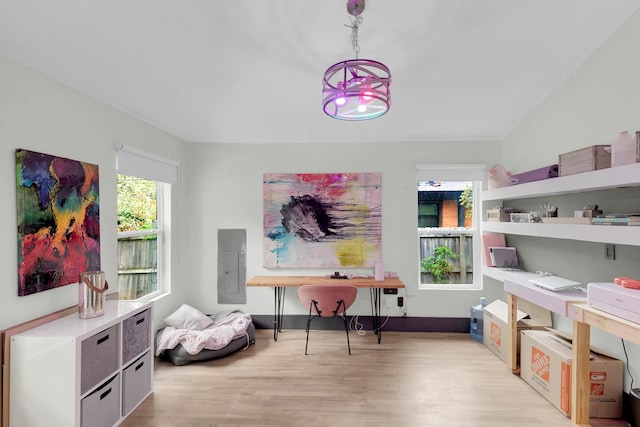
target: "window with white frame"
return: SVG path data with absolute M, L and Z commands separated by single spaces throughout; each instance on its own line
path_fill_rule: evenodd
M 419 289 L 479 289 L 481 285 L 481 273 L 480 196 L 485 165 L 417 165 L 417 197 L 419 257 Z
M 177 182 L 179 163 L 129 146 L 118 147 L 118 284 L 119 298 L 125 300 L 134 300 L 144 298 L 151 298 L 170 291 L 168 268 L 170 264 L 170 213 L 171 185 Z

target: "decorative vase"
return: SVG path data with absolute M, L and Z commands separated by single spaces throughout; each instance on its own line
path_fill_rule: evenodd
M 108 284 L 105 279 L 105 275 L 103 271 L 89 271 L 81 274 L 79 286 L 79 301 L 78 309 L 80 318 L 85 319 L 98 317 L 104 315 L 104 309 L 105 293 L 108 288 Z
M 636 138 L 626 131 L 619 133 L 617 138 L 613 142 L 611 148 L 611 166 L 614 167 L 635 163 L 637 155 L 636 150 Z

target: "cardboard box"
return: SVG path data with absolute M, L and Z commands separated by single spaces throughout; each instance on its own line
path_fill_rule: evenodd
M 564 176 L 607 168 L 611 168 L 611 160 L 610 145 L 597 145 L 588 147 L 559 155 L 559 176 Z
M 510 213 L 514 211 L 510 210 L 500 209 L 487 209 L 485 213 L 485 220 L 491 222 L 510 222 Z
M 508 306 L 503 300 L 496 300 L 484 307 L 483 314 L 483 341 L 485 345 L 505 363 L 509 363 L 509 354 L 510 350 L 508 340 L 509 335 L 508 322 Z M 520 301 L 519 307 L 535 314 L 531 315 L 518 309 L 517 314 L 518 344 L 517 342 L 518 354 L 520 347 L 520 332 L 525 330 L 536 329 L 545 329 L 552 326 L 551 316 L 550 312 L 525 301 Z
M 531 331 L 522 331 L 521 344 L 521 378 L 568 417 L 571 412 L 571 378 L 572 344 L 558 336 L 548 331 Z M 591 352 L 590 359 L 590 379 L 591 383 L 590 410 L 590 417 L 597 418 L 620 418 L 622 409 L 623 381 L 623 361 Z

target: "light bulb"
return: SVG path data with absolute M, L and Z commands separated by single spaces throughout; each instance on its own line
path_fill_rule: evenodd
M 336 105 L 341 106 L 345 104 L 346 103 L 346 99 L 344 97 L 340 97 L 336 99 L 335 102 Z
M 363 104 L 359 104 L 357 108 L 357 111 L 363 113 L 361 112 L 365 112 L 367 109 L 365 105 Z

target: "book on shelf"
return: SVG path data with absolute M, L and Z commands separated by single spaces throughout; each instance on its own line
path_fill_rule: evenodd
M 636 225 L 640 225 L 640 214 L 608 214 L 606 215 L 599 215 L 592 218 L 592 224 L 599 225 L 628 225 L 632 226 Z

